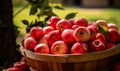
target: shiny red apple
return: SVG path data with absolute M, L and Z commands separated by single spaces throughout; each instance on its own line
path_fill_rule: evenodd
M 86 27 L 80 26 L 76 29 L 75 28 L 73 35 L 76 41 L 85 42 L 87 42 L 89 40 L 90 36 L 90 32 Z
M 55 29 L 51 26 L 47 26 L 43 28 L 43 33 L 46 34 L 47 34 L 54 30 Z
M 95 40 L 91 42 L 90 43 L 89 50 L 93 52 L 100 51 L 102 51 L 106 49 L 106 48 L 102 41 L 100 40 Z
M 47 39 L 49 47 L 50 46 L 56 41 L 60 40 L 61 38 L 61 33 L 57 30 L 53 30 L 55 31 L 52 31 L 49 33 Z
M 48 45 L 48 40 L 47 42 L 48 35 L 43 35 L 38 41 L 38 43 L 43 43 L 47 45 Z
M 56 29 L 56 26 L 57 22 L 61 19 L 57 16 L 53 16 L 51 17 L 50 17 L 48 21 L 48 25 L 54 27 L 52 28 Z
M 107 42 L 105 36 L 101 33 L 96 33 L 95 38 L 96 39 L 102 41 L 105 46 L 107 45 Z
M 14 67 L 9 67 L 11 68 L 7 68 L 6 71 L 22 71 L 18 68 Z
M 67 45 L 71 45 L 75 43 L 75 38 L 74 40 L 73 33 L 74 31 L 71 29 L 65 29 L 62 33 L 61 35 L 62 39 Z
M 29 67 L 26 63 L 22 61 L 17 61 L 19 62 L 15 62 L 13 66 L 17 68 L 21 71 L 30 71 L 29 68 Z
M 119 42 L 120 38 L 119 36 L 119 32 L 117 30 L 113 29 L 109 29 L 107 35 L 106 36 L 107 42 L 114 43 L 115 43 Z
M 81 42 L 77 42 L 75 43 L 74 43 L 71 49 L 71 53 L 74 54 L 81 54 L 89 52 L 88 51 L 88 45 L 85 43 Z
M 68 47 L 65 43 L 65 42 L 61 40 L 59 41 L 54 42 L 51 48 L 51 53 L 54 54 L 67 54 L 68 52 Z
M 33 50 L 37 44 L 37 42 L 33 37 L 29 37 L 25 39 L 23 43 L 24 44 L 24 48 L 28 49 L 29 50 Z
M 38 39 L 42 37 L 43 35 L 43 31 L 42 27 L 36 26 L 38 27 L 32 27 L 30 31 L 30 36 L 31 36 L 37 40 Z
M 118 28 L 116 24 L 112 23 L 108 23 L 108 28 L 111 29 L 112 29 L 112 28 L 117 30 L 118 32 Z
M 72 27 L 71 23 L 67 20 L 63 19 L 65 20 L 62 20 L 58 21 L 56 25 L 56 29 L 60 31 L 61 32 L 66 29 L 70 29 Z
M 49 54 L 50 53 L 50 49 L 49 49 L 48 45 L 47 45 L 43 43 L 40 44 L 39 44 L 34 48 L 34 52 L 38 53 Z
M 88 25 L 88 21 L 84 18 L 79 18 L 75 20 L 74 23 L 76 25 L 87 27 Z

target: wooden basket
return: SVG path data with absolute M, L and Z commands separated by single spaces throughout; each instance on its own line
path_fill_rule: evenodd
M 76 54 L 65 54 L 61 55 L 45 54 L 41 54 L 35 53 L 26 49 L 22 47 L 20 49 L 21 52 L 24 57 L 25 55 L 27 63 L 31 66 L 30 67 L 38 71 L 111 71 L 115 62 L 119 60 L 120 56 L 120 44 L 119 44 L 117 45 L 113 48 L 102 51 L 96 52 L 86 53 L 82 55 Z

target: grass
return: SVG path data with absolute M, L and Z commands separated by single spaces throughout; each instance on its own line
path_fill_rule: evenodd
M 73 12 L 77 12 L 78 13 L 75 18 L 75 19 L 78 18 L 82 17 L 86 18 L 89 22 L 98 20 L 99 19 L 103 19 L 107 21 L 109 23 L 114 23 L 118 25 L 116 26 L 120 26 L 120 22 L 119 18 L 120 20 L 119 12 L 120 14 L 120 9 L 112 8 L 101 8 L 97 9 L 99 8 L 93 9 L 87 8 L 83 8 L 71 6 L 65 6 L 64 8 L 66 9 L 64 10 L 53 9 L 54 12 L 62 19 L 64 19 L 65 15 L 67 15 L 69 13 Z M 25 9 L 13 18 L 15 19 L 13 20 L 15 25 L 19 26 L 20 27 L 19 31 L 20 30 L 22 34 L 25 34 L 25 25 L 22 24 L 21 20 L 26 19 L 30 21 L 31 21 L 37 18 L 36 16 L 29 16 L 29 11 L 30 7 L 29 7 Z M 14 7 L 14 13 L 15 13 L 23 7 L 20 6 L 16 6 L 18 7 Z M 120 28 L 119 29 L 120 31 Z

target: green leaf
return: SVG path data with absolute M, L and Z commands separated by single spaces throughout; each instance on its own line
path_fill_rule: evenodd
M 54 8 L 62 10 L 66 10 L 62 7 L 60 6 L 54 6 Z
M 74 12 L 67 14 L 65 17 L 65 19 L 70 19 L 75 17 L 77 13 L 78 12 L 72 13 Z
M 30 10 L 30 15 L 35 15 L 37 12 L 37 6 L 32 6 Z
M 109 27 L 103 26 L 100 24 L 98 24 L 98 28 L 100 32 L 106 35 L 108 32 L 108 28 Z
M 26 20 L 22 20 L 22 23 L 25 25 L 29 25 L 29 22 Z

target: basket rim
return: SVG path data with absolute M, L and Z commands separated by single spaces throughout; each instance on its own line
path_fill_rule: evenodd
M 97 60 L 102 59 L 113 56 L 119 54 L 120 54 L 120 44 L 117 44 L 115 47 L 101 51 L 96 52 L 92 52 L 81 54 L 42 54 L 36 53 L 26 49 L 22 46 L 20 47 L 20 51 L 23 56 L 36 60 L 44 61 L 49 62 L 58 62 L 63 63 L 78 62 L 83 62 Z

